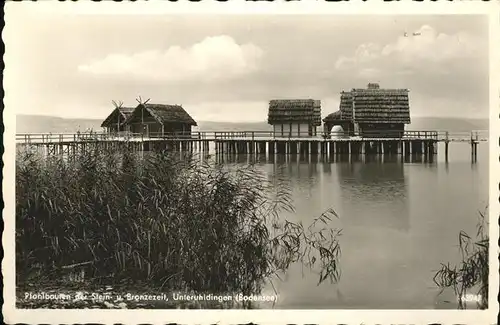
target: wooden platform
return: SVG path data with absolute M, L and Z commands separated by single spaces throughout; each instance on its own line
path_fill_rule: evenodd
M 44 151 L 47 155 L 60 154 L 75 154 L 93 148 L 109 151 L 118 151 L 127 149 L 137 151 L 190 151 L 213 152 L 217 154 L 302 154 L 321 155 L 344 154 L 365 154 L 436 155 L 439 142 L 445 143 L 445 154 L 448 158 L 449 143 L 468 143 L 471 147 L 471 156 L 474 162 L 477 158 L 477 143 L 488 140 L 488 131 L 458 132 L 430 131 L 406 131 L 402 134 L 393 134 L 386 132 L 380 136 L 375 134 L 369 137 L 356 134 L 347 135 L 343 132 L 327 134 L 323 133 L 315 136 L 291 134 L 287 136 L 269 131 L 222 131 L 218 132 L 194 132 L 190 134 L 151 134 L 147 135 L 127 133 L 113 134 L 102 133 L 50 134 L 16 134 L 16 142 L 19 151 L 26 147 L 35 147 Z

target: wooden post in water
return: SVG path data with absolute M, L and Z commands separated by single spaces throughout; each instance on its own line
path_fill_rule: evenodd
M 477 150 L 479 142 L 479 137 L 477 132 L 476 132 L 475 147 L 475 155 L 477 161 Z
M 449 145 L 449 132 L 447 131 L 445 135 L 445 161 L 448 162 Z
M 470 141 L 471 145 L 471 160 L 473 163 L 477 161 L 477 144 L 475 140 L 475 138 L 473 132 L 471 132 L 471 137 Z
M 474 143 L 471 138 L 471 161 L 474 162 Z
M 317 155 L 318 153 L 318 143 L 319 142 L 315 141 L 314 142 L 313 141 L 311 145 L 312 147 L 312 154 Z

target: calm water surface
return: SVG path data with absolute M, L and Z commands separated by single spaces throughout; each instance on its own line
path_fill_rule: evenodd
M 444 163 L 444 148 L 439 148 L 441 154 L 431 162 L 402 162 L 396 158 L 380 158 L 325 161 L 319 158 L 305 159 L 278 157 L 269 162 L 269 158 L 258 161 L 259 168 L 270 175 L 280 173 L 289 178 L 293 186 L 293 197 L 296 210 L 295 214 L 283 214 L 283 218 L 296 221 L 301 220 L 306 224 L 332 206 L 340 216 L 332 225 L 343 229 L 340 244 L 342 252 L 341 261 L 341 278 L 338 284 L 325 283 L 317 286 L 318 276 L 297 265 L 293 265 L 282 281 L 272 281 L 279 295 L 275 308 L 305 308 L 408 309 L 456 308 L 456 299 L 450 290 L 441 294 L 432 281 L 434 273 L 441 263 L 458 261 L 458 233 L 463 230 L 474 235 L 479 209 L 484 211 L 488 200 L 488 144 L 479 145 L 477 163 L 471 164 L 470 147 L 466 144 L 451 144 L 449 163 Z M 229 158 L 236 163 L 245 163 L 248 157 Z M 272 287 L 268 286 L 263 293 L 273 293 Z

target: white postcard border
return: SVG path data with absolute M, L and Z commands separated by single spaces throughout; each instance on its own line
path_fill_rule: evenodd
M 41 12 L 45 10 L 61 10 L 69 13 L 90 14 L 100 13 L 115 14 L 217 13 L 228 14 L 240 13 L 251 14 L 446 14 L 484 14 L 490 16 L 490 137 L 489 141 L 490 155 L 490 202 L 489 206 L 490 228 L 490 268 L 489 307 L 487 311 L 468 310 L 464 311 L 456 310 L 42 310 L 21 310 L 15 308 L 15 217 L 15 174 L 15 113 L 9 104 L 9 92 L 14 91 L 4 81 L 4 127 L 4 163 L 3 178 L 4 220 L 2 273 L 4 277 L 4 300 L 3 313 L 7 323 L 118 323 L 130 323 L 237 324 L 247 323 L 266 324 L 270 323 L 289 324 L 388 324 L 401 323 L 424 324 L 432 323 L 449 324 L 495 324 L 498 311 L 498 218 L 500 214 L 500 146 L 500 9 L 499 2 L 466 1 L 454 2 L 443 1 L 435 2 L 428 1 L 420 2 L 411 1 L 387 2 L 377 0 L 342 2 L 333 2 L 304 0 L 300 1 L 249 2 L 234 0 L 219 3 L 213 0 L 203 0 L 199 3 L 180 0 L 178 2 L 158 1 L 117 3 L 61 2 L 50 1 L 34 3 L 30 2 L 7 3 L 5 7 L 6 31 L 9 27 L 9 19 L 23 19 L 16 11 L 16 6 L 30 6 Z M 15 55 L 9 52 L 9 34 L 4 31 L 3 38 L 6 47 L 4 76 L 9 76 L 9 61 L 15 60 Z

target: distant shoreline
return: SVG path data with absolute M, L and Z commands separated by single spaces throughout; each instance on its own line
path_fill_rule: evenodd
M 20 114 L 16 116 L 16 133 L 51 133 L 74 132 L 92 129 L 100 132 L 102 120 L 98 119 L 77 119 L 56 117 L 52 116 L 31 115 Z M 478 130 L 489 130 L 489 119 L 471 118 L 413 117 L 411 124 L 407 125 L 406 130 L 419 130 L 460 132 Z M 266 120 L 259 122 L 228 122 L 206 121 L 199 121 L 197 127 L 192 130 L 196 132 L 201 131 L 234 131 L 238 130 L 257 131 L 270 131 L 271 129 Z

